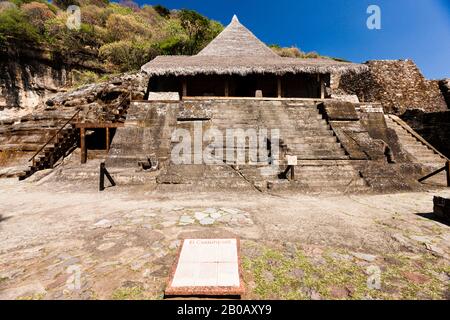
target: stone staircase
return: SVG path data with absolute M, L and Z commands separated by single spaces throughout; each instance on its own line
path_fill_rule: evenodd
M 424 167 L 425 171 L 429 173 L 443 167 L 447 159 L 436 151 L 427 143 L 413 134 L 414 130 L 411 128 L 399 118 L 393 115 L 385 115 L 386 121 L 389 128 L 394 129 L 399 139 L 399 141 L 403 149 L 410 157 L 414 163 L 422 165 Z M 442 184 L 446 181 L 445 172 L 443 172 L 433 177 L 426 181 L 438 184 Z M 398 124 L 402 122 L 402 125 Z
M 36 172 L 40 170 L 51 168 L 55 165 L 58 160 L 70 154 L 74 150 L 76 149 L 79 143 L 79 130 L 74 125 L 75 117 L 78 117 L 82 109 L 78 109 L 66 123 L 59 129 L 55 135 L 51 137 L 33 157 L 32 165 L 22 173 L 19 174 L 19 180 L 25 180 Z M 131 95 L 123 99 L 116 109 L 114 109 L 110 115 L 105 112 L 108 122 L 123 122 L 125 121 L 131 99 Z
M 260 147 L 255 150 L 245 146 L 245 164 L 232 161 L 228 158 L 223 158 L 224 165 L 175 165 L 171 164 L 165 173 L 159 176 L 159 184 L 175 184 L 200 185 L 213 188 L 248 188 L 249 184 L 262 191 L 269 189 L 274 191 L 295 190 L 302 190 L 306 192 L 355 192 L 369 189 L 360 174 L 358 168 L 354 167 L 326 121 L 322 117 L 316 105 L 312 102 L 286 101 L 252 101 L 248 102 L 230 100 L 217 105 L 213 105 L 210 120 L 201 122 L 203 130 L 210 129 L 217 129 L 225 135 L 227 129 L 241 129 L 245 131 L 251 129 L 258 133 L 260 129 L 267 129 L 269 140 L 273 129 L 279 129 L 280 142 L 289 155 L 295 155 L 300 160 L 295 169 L 295 181 L 288 181 L 282 174 L 288 167 L 283 159 L 279 162 L 274 162 L 275 167 L 268 164 L 267 157 L 270 153 L 268 148 Z M 221 151 L 224 156 L 228 153 L 236 154 L 239 149 L 236 145 L 232 147 L 226 145 L 224 137 L 224 145 Z M 177 127 L 192 131 L 193 122 L 178 122 Z M 195 154 L 193 150 L 191 156 L 193 160 Z M 204 141 L 204 146 L 210 144 Z M 216 143 L 212 147 L 219 147 Z
M 254 129 L 258 131 L 260 129 L 268 129 L 270 140 L 270 132 L 274 129 L 278 129 L 280 133 L 280 142 L 287 147 L 288 154 L 297 156 L 298 160 L 345 160 L 349 159 L 344 150 L 338 142 L 333 132 L 327 123 L 322 117 L 315 104 L 274 101 L 267 101 L 258 105 L 241 105 L 231 104 L 213 115 L 211 122 L 211 128 L 218 129 L 223 132 L 227 129 Z

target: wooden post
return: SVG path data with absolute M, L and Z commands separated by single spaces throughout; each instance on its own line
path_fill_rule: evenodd
M 291 167 L 291 176 L 290 180 L 293 181 L 295 180 L 295 167 L 293 164 Z
M 80 128 L 80 140 L 81 158 L 81 164 L 82 164 L 86 163 L 87 159 L 86 139 L 85 132 L 85 128 Z
M 187 95 L 187 79 L 185 78 L 183 78 L 182 83 L 182 93 L 183 97 L 186 97 Z
M 106 150 L 109 151 L 110 149 L 110 129 L 108 126 L 106 129 Z
M 99 186 L 99 191 L 103 191 L 105 189 L 104 186 L 104 177 L 105 163 L 102 162 L 100 165 L 100 169 Z
M 447 183 L 447 187 L 450 187 L 450 161 L 447 161 L 446 164 L 446 171 Z
M 115 182 L 107 170 L 104 162 L 103 161 L 100 165 L 100 173 L 99 186 L 99 190 L 102 191 L 105 189 L 104 182 L 104 177 L 106 176 L 112 186 L 116 186 L 116 184 Z
M 225 84 L 224 95 L 225 97 L 229 97 L 229 81 L 227 77 L 225 80 Z
M 282 96 L 282 85 L 281 78 L 279 75 L 277 78 L 277 92 L 278 98 L 281 98 Z
M 325 84 L 322 76 L 318 76 L 320 77 L 320 91 L 321 99 L 325 99 Z

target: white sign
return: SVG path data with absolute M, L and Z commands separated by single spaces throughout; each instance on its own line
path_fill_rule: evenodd
M 183 245 L 177 267 L 171 285 L 173 288 L 182 287 L 240 287 L 238 260 L 237 243 L 237 239 L 185 239 Z
M 297 156 L 293 156 L 287 155 L 286 158 L 288 165 L 294 165 L 294 166 L 298 164 L 298 160 Z

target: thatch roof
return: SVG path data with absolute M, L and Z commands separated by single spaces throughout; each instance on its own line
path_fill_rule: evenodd
M 365 65 L 335 61 L 330 59 L 305 59 L 280 57 L 269 48 L 239 22 L 235 15 L 230 24 L 206 47 L 198 54 L 194 56 L 159 56 L 145 65 L 140 69 L 150 75 L 170 75 L 183 76 L 200 74 L 239 75 L 246 75 L 252 73 L 282 75 L 288 73 L 318 73 L 322 74 L 329 73 L 361 72 L 367 69 Z

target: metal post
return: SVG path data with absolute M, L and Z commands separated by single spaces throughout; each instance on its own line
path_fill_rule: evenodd
M 83 164 L 87 162 L 87 152 L 86 145 L 85 132 L 85 128 L 80 128 L 80 140 L 81 158 L 81 164 Z

